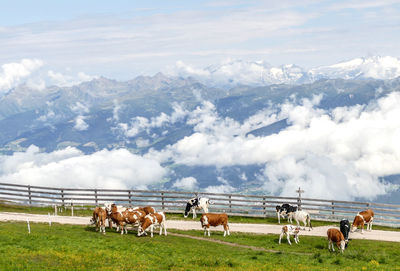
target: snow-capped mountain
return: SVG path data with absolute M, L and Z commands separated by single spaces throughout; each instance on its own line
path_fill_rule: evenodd
M 209 66 L 202 69 L 198 69 L 187 65 L 182 62 L 178 62 L 175 69 L 172 74 L 186 77 L 191 76 L 208 85 L 221 86 L 226 86 L 247 85 L 258 86 L 276 84 L 296 84 L 311 83 L 320 79 L 335 79 L 339 78 L 346 79 L 363 79 L 367 78 L 378 79 L 392 79 L 400 76 L 400 59 L 395 57 L 387 56 L 383 57 L 377 56 L 365 58 L 358 58 L 332 65 L 316 67 L 317 68 L 306 69 L 293 64 L 289 64 L 273 67 L 265 61 L 248 61 L 238 60 L 228 61 L 221 64 Z

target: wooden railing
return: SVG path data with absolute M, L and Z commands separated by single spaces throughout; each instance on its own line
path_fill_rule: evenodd
M 132 206 L 138 206 L 151 205 L 157 209 L 172 213 L 183 213 L 187 200 L 194 197 L 198 192 L 187 192 L 156 190 L 132 190 L 110 189 L 88 189 L 60 188 L 0 183 L 0 201 L 28 205 L 45 205 L 70 207 L 102 205 L 106 202 L 115 202 L 121 205 Z M 276 216 L 275 206 L 284 203 L 299 206 L 303 209 L 309 211 L 313 219 L 336 221 L 345 218 L 352 220 L 358 212 L 370 208 L 375 212 L 374 224 L 400 227 L 400 205 L 368 202 L 345 201 L 318 199 L 294 197 L 282 197 L 262 195 L 254 195 L 209 193 L 201 192 L 198 196 L 210 198 L 210 212 L 225 212 L 231 215 L 254 217 L 265 217 Z

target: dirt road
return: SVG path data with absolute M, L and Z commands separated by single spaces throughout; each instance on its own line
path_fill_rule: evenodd
M 53 216 L 32 214 L 2 212 L 0 215 L 0 221 L 27 221 L 28 218 L 30 222 L 41 222 L 48 223 L 50 218 L 52 223 L 86 225 L 90 224 L 90 217 Z M 279 234 L 281 230 L 282 225 L 264 224 L 230 223 L 230 232 L 237 232 L 261 234 Z M 362 239 L 386 241 L 400 242 L 400 232 L 390 231 L 374 230 L 370 232 L 366 231 L 362 234 L 359 232 L 350 233 L 350 238 L 355 239 Z M 167 220 L 167 229 L 192 230 L 201 230 L 200 221 Z M 315 228 L 309 232 L 308 229 L 301 231 L 301 235 L 312 236 L 326 236 L 327 229 L 333 227 L 338 227 L 332 223 L 332 226 L 313 227 Z M 221 226 L 212 230 L 222 230 Z

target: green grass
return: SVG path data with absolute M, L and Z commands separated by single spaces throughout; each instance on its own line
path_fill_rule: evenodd
M 49 224 L 31 223 L 31 234 L 27 233 L 27 223 L 10 223 L 0 222 L 0 270 L 7 270 L 400 270 L 398 263 L 400 248 L 399 243 L 358 240 L 352 240 L 350 245 L 343 255 L 328 251 L 326 238 L 301 236 L 299 245 L 288 246 L 286 239 L 278 246 L 278 235 L 232 234 L 224 239 L 221 232 L 213 232 L 211 238 L 218 239 L 234 243 L 250 245 L 279 251 L 279 253 L 271 253 L 224 245 L 181 237 L 171 236 L 137 237 L 132 233 L 122 236 L 111 229 L 105 236 L 94 231 L 93 227 L 53 224 L 50 228 Z M 196 236 L 203 236 L 202 231 L 178 232 Z M 311 253 L 311 255 L 297 255 L 290 252 Z
M 23 205 L 19 205 L 9 204 L 0 203 L 0 212 L 16 212 L 20 213 L 43 214 L 54 214 L 54 207 L 31 207 Z M 267 224 L 277 224 L 278 222 L 277 217 L 268 217 L 264 218 L 256 217 L 229 216 L 229 223 L 244 223 Z M 81 209 L 74 208 L 74 216 L 92 216 L 93 207 L 89 207 Z M 188 218 L 183 218 L 183 211 L 182 214 L 170 213 L 165 214 L 168 220 L 180 220 L 193 221 L 191 213 Z M 313 227 L 323 226 L 338 225 L 338 223 L 333 222 L 316 220 L 312 220 Z M 373 229 L 379 230 L 400 231 L 400 227 L 396 228 L 390 227 L 385 226 L 373 225 Z M 62 216 L 71 216 L 71 210 L 68 206 L 68 208 L 62 208 L 62 212 L 58 211 L 57 215 Z M 287 224 L 287 219 L 281 219 L 281 224 Z M 200 213 L 197 218 L 193 219 L 198 222 L 200 218 Z

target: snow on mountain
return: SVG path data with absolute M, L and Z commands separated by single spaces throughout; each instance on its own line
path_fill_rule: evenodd
M 336 79 L 336 78 L 351 79 L 371 78 L 376 79 L 392 79 L 400 76 L 400 59 L 389 56 L 382 57 L 377 56 L 366 58 L 358 58 L 332 65 L 316 67 L 308 70 L 293 64 L 282 65 L 277 67 L 273 67 L 265 61 L 253 61 L 233 60 L 201 69 L 186 64 L 181 61 L 177 62 L 170 75 L 187 77 L 190 76 L 208 85 L 221 86 L 250 85 L 255 86 L 275 84 L 297 84 L 310 83 L 323 78 Z
M 310 78 L 318 79 L 321 78 L 339 78 L 348 79 L 363 78 L 386 79 L 392 79 L 400 76 L 400 59 L 394 57 L 388 56 L 383 57 L 375 56 L 374 57 L 364 58 L 358 58 L 348 61 L 328 66 L 324 66 L 316 68 L 309 70 L 309 74 Z

